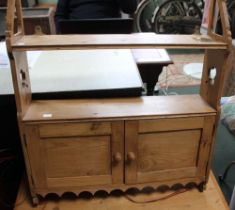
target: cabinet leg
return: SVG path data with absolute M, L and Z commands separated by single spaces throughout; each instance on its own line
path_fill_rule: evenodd
M 203 192 L 206 188 L 206 184 L 203 182 L 199 184 L 198 187 L 199 192 Z

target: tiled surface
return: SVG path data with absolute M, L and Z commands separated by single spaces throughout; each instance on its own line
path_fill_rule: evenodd
M 169 66 L 163 68 L 163 70 L 159 77 L 159 80 L 158 85 L 162 88 L 180 87 L 199 86 L 201 81 L 199 80 L 201 79 L 197 79 L 185 74 L 184 71 L 184 66 L 190 63 L 202 63 L 203 61 L 204 55 L 202 51 L 196 50 L 198 51 L 193 51 L 191 50 L 187 52 L 183 51 L 185 52 L 179 51 L 177 52 L 172 50 L 167 52 L 172 60 L 173 60 L 174 64 L 168 65 Z

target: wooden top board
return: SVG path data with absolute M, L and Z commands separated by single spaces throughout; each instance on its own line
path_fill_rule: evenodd
M 227 45 L 225 42 L 213 40 L 212 38 L 206 35 L 157 35 L 153 33 L 137 33 L 133 34 L 129 34 L 125 35 L 121 34 L 109 35 L 41 35 L 23 36 L 16 40 L 18 41 L 12 43 L 12 49 L 18 51 L 43 50 L 75 49 L 114 49 L 123 48 L 127 49 L 134 48 L 171 48 L 188 49 L 227 49 Z

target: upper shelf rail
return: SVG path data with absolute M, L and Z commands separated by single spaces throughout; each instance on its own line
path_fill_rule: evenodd
M 12 49 L 16 51 L 43 50 L 49 50 L 72 49 L 97 49 L 140 48 L 162 48 L 169 49 L 173 48 L 184 49 L 190 48 L 201 49 L 227 49 L 227 43 L 213 39 L 207 35 L 160 35 L 152 33 L 136 33 L 134 34 L 130 34 L 100 35 L 44 35 L 40 36 L 38 35 L 24 36 L 16 41 L 12 43 Z

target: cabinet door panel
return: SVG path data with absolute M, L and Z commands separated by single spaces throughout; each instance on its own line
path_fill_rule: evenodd
M 82 176 L 86 176 L 110 174 L 110 160 L 110 137 L 106 136 L 104 137 L 85 137 L 65 139 L 66 138 L 56 139 L 51 139 L 42 141 L 42 147 L 44 147 L 46 158 L 46 166 L 47 176 L 51 178 L 66 177 Z
M 108 123 L 96 123 L 96 127 L 92 129 L 100 133 L 96 137 L 92 131 L 89 136 L 90 123 L 86 125 L 85 123 L 61 123 L 49 125 L 28 125 L 26 128 L 27 150 L 29 155 L 30 165 L 34 182 L 36 188 L 71 187 L 91 186 L 100 185 L 107 185 L 119 183 L 123 183 L 123 170 L 124 132 L 124 123 L 120 121 L 116 122 Z M 72 131 L 72 135 L 68 132 L 73 128 L 80 128 L 80 130 Z M 58 135 L 59 133 L 64 133 L 60 138 Z M 64 129 L 64 132 L 57 130 L 58 129 Z M 81 136 L 73 136 L 76 134 L 81 134 Z M 115 164 L 113 160 L 114 156 L 116 159 Z M 102 133 L 105 129 L 106 134 Z M 84 134 L 83 130 L 87 131 Z M 44 133 L 43 137 L 40 135 Z M 67 137 L 64 135 L 68 133 Z M 53 128 L 51 130 L 47 128 Z
M 125 136 L 125 156 L 126 160 L 125 169 L 125 183 L 129 184 L 153 182 L 187 178 L 205 177 L 210 155 L 213 133 L 213 129 L 215 122 L 215 116 L 209 116 L 207 117 L 196 117 L 164 119 L 163 118 L 161 126 L 161 120 L 145 120 L 127 121 L 125 125 L 125 131 L 130 134 Z
M 138 171 L 143 172 L 155 171 L 160 170 L 165 170 L 169 169 L 169 165 L 173 169 L 191 167 L 196 166 L 197 162 L 197 158 L 199 142 L 201 133 L 201 130 L 189 130 L 191 131 L 186 131 L 166 132 L 150 134 L 140 134 L 138 140 Z

